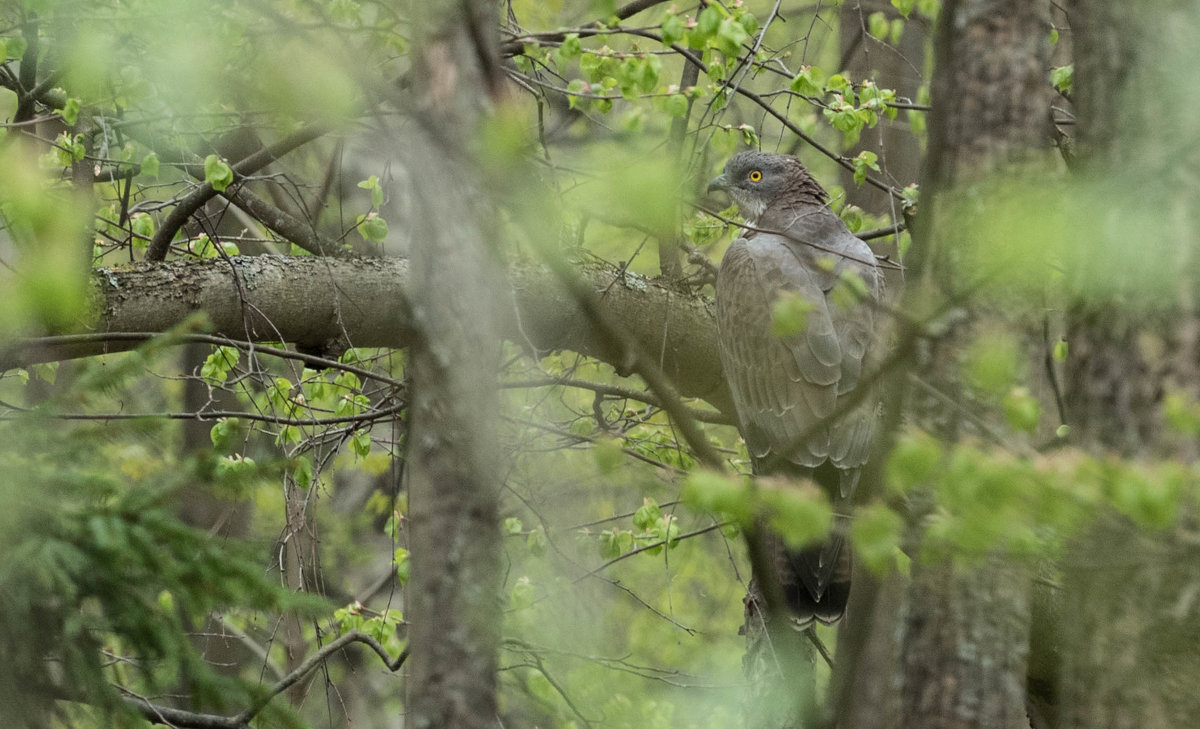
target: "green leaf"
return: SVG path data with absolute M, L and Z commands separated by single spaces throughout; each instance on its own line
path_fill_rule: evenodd
M 686 116 L 688 109 L 688 101 L 687 97 L 681 94 L 674 94 L 666 97 L 663 101 L 664 110 L 672 117 L 679 118 Z
M 878 158 L 876 153 L 864 150 L 857 155 L 852 161 L 854 166 L 853 178 L 858 185 L 862 185 L 865 181 L 868 170 L 880 171 L 880 166 L 876 163 Z
M 44 363 L 38 363 L 33 366 L 33 373 L 39 379 L 52 385 L 56 383 L 59 362 L 48 362 Z
M 1015 387 L 1010 391 L 1003 404 L 1005 416 L 1009 424 L 1014 430 L 1032 432 L 1037 428 L 1041 415 L 1041 406 L 1037 399 L 1030 394 L 1027 388 L 1021 387 Z
M 1177 522 L 1179 506 L 1179 495 L 1182 485 L 1179 479 L 1167 473 L 1146 474 L 1130 466 L 1121 468 L 1114 474 L 1110 489 L 1113 506 L 1143 526 L 1150 528 L 1166 528 Z
M 28 47 L 26 39 L 22 36 L 14 36 L 5 39 L 5 52 L 7 58 L 19 59 L 24 55 Z
M 582 54 L 582 46 L 579 33 L 570 33 L 565 36 L 558 50 L 561 57 L 565 60 L 569 60 L 579 58 Z
M 742 45 L 750 35 L 740 23 L 731 18 L 725 18 L 718 27 L 717 36 L 717 44 L 722 53 L 731 58 L 739 56 L 742 51 Z
M 361 6 L 353 0 L 332 0 L 329 4 L 329 18 L 336 23 L 353 24 L 358 24 L 361 20 Z
M 840 73 L 830 76 L 826 84 L 826 88 L 831 91 L 841 92 L 845 95 L 852 95 L 851 87 L 851 83 L 845 75 Z
M 622 552 L 619 536 L 619 530 L 615 529 L 603 531 L 599 536 L 598 545 L 599 554 L 602 559 L 609 560 L 620 556 Z
M 731 476 L 711 470 L 699 469 L 688 474 L 681 492 L 681 498 L 694 510 L 719 513 L 744 523 L 750 519 L 749 496 L 746 480 L 739 476 Z
M 757 31 L 759 24 L 757 17 L 752 13 L 743 9 L 743 11 L 737 18 L 738 21 L 748 34 L 752 35 Z
M 896 554 L 899 550 L 904 523 L 900 515 L 883 504 L 875 503 L 856 511 L 851 528 L 851 542 L 856 552 L 868 568 L 877 573 L 883 572 L 894 562 Z
M 708 40 L 714 36 L 719 28 L 723 17 L 714 5 L 709 5 L 700 13 L 695 27 L 687 34 L 688 44 L 693 50 L 702 50 L 706 45 Z
M 878 123 L 878 114 L 873 109 L 861 108 L 855 111 L 862 124 L 869 128 L 873 128 Z M 858 131 L 858 129 L 854 129 L 846 131 Z
M 211 154 L 206 157 L 204 163 L 205 181 L 212 185 L 213 189 L 219 192 L 223 192 L 234 181 L 234 175 L 232 170 L 228 164 L 215 154 Z
M 588 88 L 588 84 L 582 79 L 577 78 L 571 80 L 566 87 L 568 93 L 567 98 L 569 108 L 573 109 L 577 107 L 584 99 L 578 95 L 586 92 Z
M 1200 435 L 1200 405 L 1187 392 L 1180 390 L 1169 390 L 1163 398 L 1163 413 L 1167 424 L 1173 431 L 1189 437 Z
M 944 456 L 943 448 L 935 438 L 924 432 L 914 430 L 907 433 L 899 439 L 888 458 L 886 465 L 888 488 L 896 493 L 904 493 L 917 486 L 927 485 L 940 469 Z
M 362 387 L 361 381 L 356 373 L 348 371 L 342 371 L 334 378 L 333 383 L 339 389 L 357 392 L 361 391 Z
M 294 467 L 293 476 L 298 487 L 302 489 L 308 489 L 313 480 L 313 467 L 311 459 L 306 456 L 300 456 L 294 459 Z
M 276 445 L 294 445 L 299 443 L 302 435 L 300 429 L 294 425 L 285 425 L 281 427 L 275 441 Z
M 908 18 L 915 5 L 916 0 L 891 0 L 891 5 L 897 9 L 904 18 Z
M 1073 82 L 1074 68 L 1073 64 L 1053 68 L 1050 73 L 1050 80 L 1055 89 L 1065 94 L 1069 94 L 1073 87 Z
M 403 585 L 407 583 L 409 579 L 410 565 L 410 556 L 408 550 L 404 548 L 397 548 L 394 553 L 394 561 L 398 582 Z
M 651 55 L 639 60 L 642 61 L 636 71 L 635 82 L 638 89 L 645 93 L 649 93 L 654 90 L 657 85 L 662 64 L 657 56 Z
M 677 43 L 684 38 L 685 27 L 683 22 L 677 15 L 669 14 L 663 19 L 661 30 L 664 44 L 669 46 Z
M 813 66 L 802 66 L 799 72 L 792 81 L 790 88 L 797 93 L 807 96 L 823 96 L 826 88 L 826 78 L 824 73 L 820 68 Z
M 524 530 L 524 526 L 520 519 L 513 517 L 507 517 L 503 523 L 503 530 L 505 534 L 514 535 L 521 534 Z
M 579 64 L 580 70 L 586 80 L 592 83 L 598 82 L 605 76 L 609 75 L 615 66 L 614 62 L 610 59 L 598 53 L 587 52 L 583 54 L 580 59 Z
M 834 102 L 824 109 L 823 113 L 833 127 L 844 132 L 854 132 L 861 128 L 863 121 L 853 106 L 836 96 Z
M 828 500 L 815 488 L 784 488 L 764 493 L 764 500 L 771 508 L 771 514 L 768 521 L 772 529 L 779 533 L 786 545 L 794 549 L 809 545 L 823 538 L 828 534 L 832 520 L 833 512 Z
M 646 496 L 642 506 L 638 508 L 633 517 L 633 525 L 637 528 L 644 531 L 649 529 L 653 526 L 655 522 L 662 518 L 662 514 L 660 508 L 655 500 Z
M 807 321 L 809 312 L 814 308 L 814 304 L 798 294 L 791 292 L 783 291 L 779 296 L 772 309 L 772 332 L 776 337 L 783 338 L 799 335 L 807 329 Z
M 136 213 L 129 218 L 130 229 L 132 233 L 137 238 L 133 245 L 145 246 L 153 235 L 155 230 L 155 225 L 153 217 L 145 213 Z
M 526 542 L 528 548 L 532 556 L 541 557 L 546 553 L 548 542 L 547 536 L 544 527 L 538 526 L 529 533 Z
M 62 109 L 60 110 L 60 114 L 64 122 L 69 126 L 73 126 L 77 123 L 80 106 L 80 101 L 76 98 L 68 98 Z
M 525 609 L 533 605 L 536 598 L 536 591 L 528 577 L 523 576 L 518 579 L 510 590 L 509 597 L 509 605 L 510 609 L 515 611 Z
M 1067 340 L 1063 339 L 1059 339 L 1053 346 L 1053 358 L 1058 361 L 1064 361 L 1067 359 L 1069 352 L 1069 346 Z
M 863 211 L 855 205 L 847 205 L 840 211 L 839 215 L 852 232 L 857 232 L 862 228 L 864 221 Z
M 226 419 L 219 419 L 210 430 L 210 440 L 214 447 L 220 450 L 224 450 L 231 440 L 236 431 L 233 421 Z
M 200 375 L 205 380 L 214 383 L 222 384 L 226 382 L 229 373 L 238 363 L 240 359 L 240 350 L 231 346 L 219 346 L 207 357 L 201 367 Z
M 371 447 L 370 431 L 367 429 L 362 429 L 355 432 L 350 441 L 351 449 L 358 457 L 363 458 L 369 455 Z
M 710 103 L 710 109 L 713 111 L 718 111 L 722 109 L 727 105 L 730 94 L 730 89 L 727 87 L 721 87 L 715 91 L 713 99 Z
M 160 170 L 160 162 L 155 152 L 150 152 L 142 159 L 140 167 L 140 173 L 150 177 L 158 177 Z
M 852 309 L 869 296 L 869 289 L 864 279 L 854 271 L 846 270 L 840 276 L 831 296 L 833 303 L 838 309 L 845 310 Z
M 611 475 L 624 461 L 625 454 L 622 450 L 622 441 L 616 438 L 606 438 L 597 439 L 592 450 L 593 456 L 600 473 L 604 475 Z
M 665 542 L 668 549 L 673 549 L 677 544 L 678 538 L 681 532 L 678 523 L 678 519 L 673 515 L 663 515 L 653 526 L 652 531 L 659 540 Z
M 1000 332 L 987 332 L 974 339 L 967 349 L 966 356 L 967 373 L 970 381 L 977 389 L 995 396 L 1010 391 L 1018 377 L 1018 364 L 1020 360 L 1020 349 L 1012 337 Z
M 891 23 L 882 11 L 877 11 L 870 14 L 867 19 L 867 32 L 872 36 L 878 39 L 886 39 L 890 32 Z
M 751 147 L 757 147 L 759 140 L 757 133 L 754 127 L 746 123 L 742 123 L 737 128 L 741 133 L 743 143 Z
M 372 212 L 364 216 L 360 216 L 356 228 L 362 237 L 367 240 L 378 243 L 382 243 L 387 237 L 389 230 L 387 222 L 376 213 Z
M 370 405 L 369 398 L 360 393 L 349 393 L 338 398 L 335 408 L 334 416 L 341 417 L 352 417 L 366 412 Z

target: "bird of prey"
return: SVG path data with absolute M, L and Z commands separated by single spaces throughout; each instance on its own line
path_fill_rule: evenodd
M 726 251 L 715 283 L 720 357 L 755 473 L 812 478 L 829 494 L 835 513 L 834 529 L 826 543 L 797 550 L 787 548 L 776 534 L 763 534 L 764 545 L 798 627 L 834 622 L 844 614 L 850 586 L 850 552 L 845 540 L 850 502 L 870 450 L 880 405 L 871 393 L 857 392 L 878 347 L 876 303 L 882 295 L 883 279 L 872 252 L 828 206 L 828 195 L 796 157 L 747 150 L 732 157 L 708 190 L 724 190 L 738 206 L 749 227 Z M 781 297 L 797 297 L 806 313 L 801 330 L 778 334 L 772 312 Z

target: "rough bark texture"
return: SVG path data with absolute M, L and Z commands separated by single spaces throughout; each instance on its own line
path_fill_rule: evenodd
M 839 630 L 836 655 L 837 659 L 831 683 L 831 710 L 840 720 L 839 726 L 879 729 L 896 729 L 900 728 L 902 672 L 900 644 L 902 609 L 906 580 L 896 571 L 881 577 L 860 566 L 861 560 L 856 564 L 852 582 L 854 586 L 844 623 Z
M 978 178 L 1028 158 L 1036 150 L 1047 149 L 1051 136 L 1046 69 L 1049 52 L 1048 34 L 1049 2 L 1042 0 L 950 0 L 943 5 L 935 48 L 935 70 L 932 89 L 934 108 L 930 116 L 930 146 L 922 189 Z
M 1194 60 L 1194 42 L 1183 35 L 1196 30 L 1196 9 L 1179 10 L 1172 2 L 1138 5 L 1100 0 L 1077 0 L 1069 6 L 1077 60 L 1074 99 L 1078 116 L 1077 145 L 1085 178 L 1100 181 L 1099 194 L 1126 195 L 1131 188 L 1156 191 L 1163 214 L 1173 216 L 1164 236 L 1147 231 L 1146 240 L 1104 239 L 1071 272 L 1072 299 L 1068 314 L 1071 349 L 1064 385 L 1071 423 L 1080 442 L 1126 454 L 1157 454 L 1195 458 L 1198 454 L 1195 442 L 1182 442 L 1165 433 L 1161 407 L 1165 393 L 1174 390 L 1200 397 L 1200 307 L 1195 296 L 1200 267 L 1193 236 L 1198 221 L 1193 208 L 1198 183 L 1177 171 L 1195 163 L 1178 155 L 1177 149 L 1192 149 L 1190 122 L 1171 115 L 1160 116 L 1140 101 L 1145 94 L 1174 87 L 1174 64 Z M 1116 275 L 1096 281 L 1097 270 L 1103 276 L 1103 264 L 1089 265 L 1093 259 L 1119 261 Z M 1140 274 L 1152 265 L 1152 283 Z M 1171 150 L 1165 156 L 1155 143 Z
M 1163 397 L 1173 391 L 1195 399 L 1200 388 L 1196 285 L 1200 280 L 1194 241 L 1199 224 L 1194 209 L 1198 183 L 1190 176 L 1178 176 L 1178 171 L 1193 165 L 1178 155 L 1191 153 L 1191 120 L 1156 113 L 1140 101 L 1145 95 L 1174 87 L 1179 62 L 1195 63 L 1194 35 L 1200 24 L 1200 14 L 1193 4 L 1171 2 L 1130 4 L 1111 0 L 1076 0 L 1068 5 L 1076 53 L 1075 100 L 1081 167 L 1089 180 L 1122 192 L 1138 186 L 1161 196 L 1163 209 L 1175 210 L 1168 233 L 1157 240 L 1112 240 L 1102 254 L 1125 263 L 1115 284 L 1099 290 L 1087 269 L 1076 271 L 1067 321 L 1071 353 L 1066 363 L 1065 387 L 1071 425 L 1080 445 L 1098 455 L 1116 453 L 1131 459 L 1160 458 L 1195 463 L 1197 441 L 1172 432 L 1163 419 Z M 1182 523 L 1163 532 L 1146 531 L 1117 516 L 1101 520 L 1072 546 L 1064 581 L 1063 663 L 1057 726 L 1073 729 L 1153 729 L 1194 725 L 1200 712 L 1200 656 L 1195 647 L 1200 644 L 1200 549 L 1195 526 L 1195 504 L 1188 503 Z M 1127 273 L 1146 257 L 1167 262 L 1168 274 L 1157 279 L 1149 292 Z M 1157 304 L 1145 306 L 1151 294 Z
M 1070 423 L 1079 442 L 1132 455 L 1154 440 L 1161 429 L 1160 410 L 1162 378 L 1139 340 L 1149 329 L 1141 318 L 1127 319 L 1119 310 L 1129 302 L 1093 300 L 1085 294 L 1091 269 L 1079 267 L 1070 280 L 1079 295 L 1071 304 L 1068 320 L 1072 356 L 1068 359 L 1064 385 Z M 1122 119 L 1124 93 L 1135 72 L 1137 49 L 1146 40 L 1141 16 L 1147 9 L 1105 0 L 1076 0 L 1070 6 L 1070 18 L 1077 68 L 1073 97 L 1080 123 L 1076 125 L 1077 153 L 1088 170 L 1123 164 L 1131 151 L 1128 144 L 1118 143 L 1132 131 Z
M 418 729 L 494 727 L 497 713 L 496 676 L 500 621 L 501 546 L 498 511 L 502 467 L 495 429 L 499 414 L 496 381 L 500 347 L 497 305 L 503 277 L 491 238 L 496 230 L 482 175 L 470 157 L 472 138 L 495 84 L 493 64 L 496 55 L 491 4 L 478 2 L 442 3 L 428 10 L 425 24 L 419 24 L 413 74 L 416 103 L 409 169 L 423 171 L 421 184 L 415 187 L 410 310 L 417 335 L 410 350 L 409 370 L 413 391 L 408 438 L 409 540 L 412 568 L 405 596 L 410 652 L 405 724 Z
M 1063 678 L 1056 725 L 1067 729 L 1164 729 L 1194 725 L 1200 713 L 1200 693 L 1196 689 L 1200 674 L 1200 659 L 1195 648 L 1200 644 L 1200 554 L 1195 533 L 1182 530 L 1161 534 L 1141 532 L 1123 520 L 1115 519 L 1098 524 L 1072 551 L 1064 587 L 1064 644 Z
M 904 626 L 907 632 L 903 657 L 903 726 L 926 729 L 949 729 L 983 727 L 1014 729 L 1028 726 L 1025 710 L 1024 689 L 1029 622 L 1028 575 L 1024 568 L 996 560 L 985 566 L 971 566 L 961 571 L 947 564 L 915 564 L 912 587 L 924 596 L 912 595 L 913 603 Z
M 966 298 L 963 281 L 976 275 L 955 245 L 960 239 L 945 211 L 970 194 L 974 182 L 1021 165 L 1048 147 L 1050 135 L 1046 74 L 1048 1 L 1042 0 L 953 0 L 943 3 L 935 46 L 936 56 L 928 158 L 922 181 L 923 196 L 934 196 L 923 204 L 923 225 L 917 232 L 910 262 L 909 303 L 928 303 L 931 294 L 960 308 L 957 325 L 934 344 L 919 374 L 953 402 L 971 403 L 970 388 L 960 380 L 961 355 L 978 330 L 993 316 L 982 303 Z M 918 549 L 906 597 L 907 613 L 904 624 L 901 726 L 917 729 L 960 728 L 1015 729 L 1026 725 L 1024 691 L 1030 622 L 1029 569 L 997 553 L 981 564 L 966 566 L 924 560 Z M 966 432 L 961 412 L 915 401 L 919 418 L 945 441 L 952 442 Z
M 307 349 L 340 351 L 341 347 L 406 347 L 413 342 L 413 322 L 409 305 L 410 263 L 402 259 L 366 259 L 350 261 L 262 256 L 193 262 L 176 262 L 99 270 L 92 275 L 93 321 L 75 328 L 75 333 L 132 332 L 164 332 L 196 313 L 204 313 L 215 332 L 238 339 L 297 343 Z M 661 367 L 685 397 L 701 397 L 725 409 L 730 400 L 721 375 L 711 299 L 607 265 L 588 264 L 575 269 L 596 295 L 597 304 L 608 321 L 620 322 L 648 351 L 660 356 Z M 619 348 L 597 335 L 592 322 L 559 279 L 544 267 L 519 264 L 508 267 L 512 298 L 497 305 L 499 331 L 510 340 L 533 351 L 572 350 L 607 361 L 623 373 L 627 365 Z M 51 346 L 25 342 L 0 348 L 0 370 L 37 362 L 89 356 L 132 348 L 137 342 L 88 342 Z

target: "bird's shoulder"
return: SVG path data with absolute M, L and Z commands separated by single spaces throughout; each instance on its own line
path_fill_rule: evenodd
M 718 287 L 722 283 L 721 277 L 727 282 L 740 279 L 750 279 L 755 286 L 767 292 L 775 290 L 788 290 L 811 293 L 819 288 L 815 273 L 814 260 L 810 257 L 798 254 L 793 242 L 786 236 L 771 232 L 759 231 L 739 238 L 732 243 L 725 253 L 718 275 Z

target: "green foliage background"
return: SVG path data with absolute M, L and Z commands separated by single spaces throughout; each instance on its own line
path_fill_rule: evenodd
M 364 372 L 309 368 L 283 357 L 215 344 L 199 359 L 173 346 L 205 326 L 194 322 L 133 352 L 0 374 L 0 648 L 10 668 L 0 680 L 0 705 L 18 719 L 67 726 L 140 725 L 130 699 L 181 696 L 182 708 L 236 714 L 332 635 L 362 629 L 395 657 L 405 646 L 406 498 L 402 486 L 404 353 L 350 349 L 341 361 Z M 379 146 L 402 121 L 411 24 L 392 4 L 348 1 L 238 0 L 217 7 L 180 0 L 23 0 L 0 9 L 0 57 L 13 80 L 34 38 L 46 86 L 37 100 L 38 134 L 0 129 L 1 340 L 73 326 L 88 316 L 88 275 L 141 260 L 172 205 L 201 180 L 220 190 L 239 184 L 219 142 L 247 129 L 269 143 L 309 123 L 330 123 L 338 131 L 252 183 L 302 209 L 336 167 L 338 184 L 307 213 L 310 223 L 357 253 L 395 252 L 403 247 L 405 180 Z M 725 221 L 688 205 L 731 153 L 747 145 L 788 151 L 799 133 L 843 156 L 802 153 L 853 231 L 886 227 L 919 198 L 911 179 L 887 178 L 886 159 L 853 145 L 899 127 L 924 142 L 926 86 L 910 98 L 838 68 L 837 3 L 808 20 L 779 21 L 770 2 L 659 6 L 619 24 L 614 3 L 518 1 L 499 20 L 512 53 L 513 101 L 490 116 L 477 149 L 505 222 L 498 244 L 511 260 L 553 255 L 624 262 L 631 271 L 656 274 L 660 242 L 680 236 L 694 251 L 683 274 L 700 282 L 730 239 Z M 533 357 L 514 344 L 506 353 L 503 430 L 506 540 L 501 712 L 507 726 L 726 727 L 740 717 L 742 599 L 749 573 L 737 530 L 761 508 L 799 542 L 828 525 L 828 506 L 807 493 L 757 488 L 739 476 L 700 471 L 661 410 L 633 399 L 554 381 L 637 388 L 606 365 L 564 351 Z M 958 363 L 998 418 L 997 430 L 953 448 L 914 428 L 904 431 L 886 468 L 889 491 L 855 519 L 858 557 L 879 570 L 904 569 L 902 504 L 915 491 L 931 490 L 936 500 L 923 550 L 969 562 L 1000 544 L 1035 559 L 1050 556 L 1097 511 L 1111 507 L 1151 530 L 1171 527 L 1195 496 L 1196 474 L 1190 464 L 1089 459 L 1065 446 L 1067 433 L 1041 405 L 1019 342 L 987 335 Z M 1163 186 L 1164 148 L 1189 148 L 1195 95 L 1174 93 L 1158 140 L 1146 141 L 1145 184 L 1131 201 L 1101 182 L 1001 181 L 982 191 L 992 203 L 982 219 L 970 194 L 952 202 L 969 226 L 959 245 L 979 292 L 1027 317 L 1076 299 L 1134 300 L 1154 316 L 1171 304 L 1153 297 L 1179 271 L 1155 250 L 1177 224 L 1192 226 L 1188 179 Z M 352 648 L 332 658 L 302 692 L 274 699 L 260 724 L 382 726 L 403 712 L 403 678 Z M 244 252 L 305 254 L 275 233 L 250 222 L 233 235 L 211 222 L 176 232 L 171 255 L 179 259 L 217 258 Z M 897 12 L 863 17 L 872 44 L 891 48 L 936 17 L 937 2 L 892 0 Z M 245 415 L 215 418 L 203 443 L 186 427 L 188 387 Z M 1166 417 L 1180 441 L 1200 433 L 1200 405 L 1183 389 L 1166 398 Z M 190 524 L 180 515 L 205 499 L 247 516 L 231 536 L 214 523 Z M 737 473 L 749 470 L 734 427 L 708 423 L 703 432 Z M 870 212 L 846 201 L 849 189 L 881 181 L 894 204 Z M 206 661 L 215 632 L 245 650 L 232 665 Z M 706 66 L 696 83 L 681 87 L 684 49 Z M 70 180 L 79 168 L 102 177 L 85 201 Z M 9 82 L 0 92 L 0 117 L 13 118 L 21 100 Z M 1164 68 L 1195 58 L 1179 43 L 1166 43 Z M 906 232 L 880 246 L 896 260 L 909 244 Z M 802 326 L 803 312 L 781 312 L 777 325 Z M 1071 67 L 1053 70 L 1053 85 L 1070 88 Z M 373 157 L 346 152 L 365 137 Z M 1056 362 L 1071 356 L 1065 342 L 1052 348 Z M 294 539 L 312 551 L 288 556 Z M 778 117 L 738 90 L 757 94 Z

